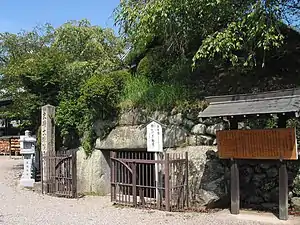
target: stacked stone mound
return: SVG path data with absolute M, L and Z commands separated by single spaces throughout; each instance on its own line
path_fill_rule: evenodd
M 163 124 L 163 137 L 164 147 L 169 151 L 183 152 L 187 151 L 189 155 L 189 174 L 190 196 L 191 205 L 196 206 L 216 207 L 229 206 L 230 186 L 230 160 L 220 160 L 217 153 L 216 132 L 228 128 L 228 124 L 220 119 L 209 119 L 202 121 L 198 118 L 199 112 L 193 111 L 179 112 L 175 110 L 168 112 L 162 112 L 158 111 L 150 113 L 144 110 L 135 109 L 121 113 L 119 117 L 112 120 L 102 121 L 97 121 L 94 125 L 94 129 L 98 137 L 95 148 L 104 152 L 119 149 L 146 149 L 146 124 L 154 119 Z M 254 208 L 273 209 L 278 207 L 278 162 L 265 162 L 260 161 L 254 162 L 248 161 L 244 161 L 240 164 L 241 206 L 247 208 Z M 296 208 L 300 210 L 300 163 L 297 161 L 288 163 L 289 183 L 289 202 L 291 207 Z M 96 159 L 95 164 L 104 165 L 102 161 Z M 103 183 L 103 177 L 101 174 L 98 184 Z M 101 190 L 110 190 L 108 187 Z
M 300 160 L 292 162 L 288 162 L 289 181 L 289 191 L 290 189 L 289 196 L 289 200 L 291 209 L 298 213 L 299 215 L 300 211 Z
M 199 112 L 189 113 L 184 113 L 173 111 L 169 113 L 156 111 L 156 112 L 150 114 L 143 110 L 130 110 L 122 113 L 118 119 L 110 121 L 97 121 L 94 126 L 96 133 L 99 137 L 97 141 L 96 148 L 100 149 L 119 148 L 146 148 L 146 130 L 145 126 L 152 118 L 160 122 L 164 125 L 164 147 L 168 148 L 188 146 L 216 145 L 216 132 L 219 130 L 223 130 L 227 128 L 227 124 L 220 120 L 212 119 L 210 120 L 200 121 L 198 117 Z
M 261 165 L 260 162 L 254 163 L 245 162 L 240 165 L 240 183 L 241 193 L 241 197 L 242 207 L 249 208 L 255 208 L 259 207 L 263 209 L 272 209 L 278 207 L 279 194 L 278 173 L 279 169 L 278 165 L 271 162 L 267 162 Z

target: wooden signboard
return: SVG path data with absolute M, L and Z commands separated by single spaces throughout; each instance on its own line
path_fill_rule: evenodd
M 281 128 L 277 129 L 248 130 L 235 130 L 217 131 L 217 142 L 219 154 L 219 157 L 223 159 L 272 159 L 293 160 L 297 160 L 298 156 L 296 134 L 296 130 L 293 128 Z

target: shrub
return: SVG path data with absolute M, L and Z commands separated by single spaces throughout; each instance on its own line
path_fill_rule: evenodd
M 127 81 L 121 96 L 121 100 L 119 105 L 121 109 L 143 108 L 151 110 L 161 109 L 168 109 L 173 108 L 180 102 L 188 99 L 189 94 L 187 89 L 182 86 L 176 84 L 162 83 L 155 83 L 151 82 L 146 76 L 131 76 Z
M 122 71 L 117 71 L 106 74 L 96 75 L 92 76 L 83 86 L 81 90 L 80 102 L 84 104 L 90 108 L 97 110 L 99 109 L 103 112 L 109 114 L 116 109 L 117 103 L 118 105 L 120 95 L 123 89 L 124 84 L 126 80 L 131 76 L 126 70 L 120 70 Z
M 92 128 L 95 121 L 100 118 L 107 118 L 117 113 L 117 105 L 126 80 L 129 78 L 130 74 L 124 70 L 101 74 L 96 74 L 92 76 L 84 83 L 80 89 L 80 97 L 77 99 L 70 99 L 68 98 L 61 100 L 57 111 L 56 120 L 62 132 L 62 136 L 66 136 L 75 131 L 82 138 L 81 143 L 87 154 L 91 153 L 95 139 L 95 135 Z

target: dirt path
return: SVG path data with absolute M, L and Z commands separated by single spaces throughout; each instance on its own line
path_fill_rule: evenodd
M 10 159 L 7 157 L 0 157 L 0 224 L 7 225 L 74 225 L 88 225 L 92 224 L 103 225 L 109 224 L 114 225 L 135 225 L 166 224 L 179 225 L 183 224 L 188 225 L 238 225 L 236 224 L 249 225 L 292 224 L 300 224 L 300 218 L 292 218 L 287 222 L 282 222 L 270 215 L 266 215 L 262 214 L 249 216 L 249 214 L 242 214 L 237 217 L 229 214 L 228 210 L 212 214 L 188 213 L 172 213 L 124 208 L 115 208 L 110 202 L 108 197 L 86 197 L 79 200 L 58 198 L 43 195 L 27 190 L 22 190 L 18 185 L 18 180 L 21 173 L 22 163 L 22 159 Z

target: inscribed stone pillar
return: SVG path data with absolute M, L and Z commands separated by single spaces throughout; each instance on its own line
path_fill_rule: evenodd
M 46 105 L 42 107 L 41 126 L 41 150 L 43 158 L 42 159 L 42 169 L 43 173 L 42 176 L 44 185 L 43 192 L 47 194 L 47 184 L 49 175 L 50 163 L 50 159 L 44 158 L 45 157 L 50 156 L 54 156 L 55 154 L 55 130 L 54 123 L 55 111 L 55 107 L 51 105 Z

